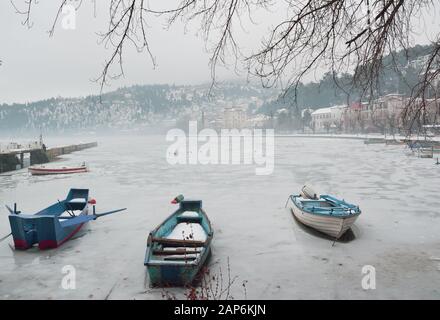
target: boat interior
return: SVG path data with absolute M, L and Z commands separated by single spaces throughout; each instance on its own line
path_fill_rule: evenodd
M 61 218 L 66 217 L 70 217 L 76 214 L 74 212 L 81 213 L 87 205 L 89 190 L 87 189 L 71 189 L 68 194 L 65 200 L 59 201 L 35 214 L 41 216 L 45 215 L 58 216 Z
M 332 208 L 336 207 L 335 204 L 332 203 L 324 199 L 312 200 L 314 199 L 306 199 L 302 198 L 304 199 L 300 199 L 301 204 L 305 207 L 313 207 L 328 208 Z
M 187 210 L 189 211 L 184 211 L 177 215 L 172 223 L 172 226 L 160 237 L 156 237 L 152 239 L 152 255 L 151 259 L 155 261 L 175 261 L 190 262 L 196 260 L 205 249 L 205 245 L 208 235 L 202 224 L 203 220 L 202 216 L 197 211 Z

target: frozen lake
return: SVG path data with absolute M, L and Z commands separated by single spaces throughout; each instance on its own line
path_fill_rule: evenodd
M 88 188 L 97 202 L 98 212 L 127 206 L 127 211 L 98 219 L 86 226 L 82 235 L 53 250 L 41 251 L 35 248 L 24 252 L 11 250 L 12 238 L 0 242 L 0 299 L 162 299 L 163 290 L 149 288 L 143 261 L 148 233 L 176 209 L 169 201 L 181 192 L 188 198 L 200 198 L 214 227 L 213 253 L 210 261 L 212 272 L 219 272 L 220 266 L 225 277 L 228 257 L 231 275 L 237 277 L 231 289 L 234 299 L 265 299 L 440 299 L 440 166 L 434 165 L 435 159 L 422 159 L 407 155 L 403 146 L 365 145 L 359 140 L 294 138 L 277 138 L 275 148 L 275 168 L 273 174 L 266 176 L 255 176 L 255 165 L 169 165 L 166 160 L 167 143 L 164 136 L 127 136 L 98 138 L 99 147 L 64 156 L 63 164 L 77 164 L 86 161 L 92 172 L 69 176 L 31 177 L 25 169 L 8 176 L 0 176 L 0 238 L 10 232 L 5 204 L 17 203 L 20 211 L 31 213 L 65 197 L 70 187 Z M 311 183 L 318 193 L 335 195 L 360 206 L 362 212 L 353 229 L 355 240 L 335 243 L 299 225 L 284 205 L 289 194 L 298 192 L 305 182 Z M 72 265 L 76 271 L 76 290 L 66 290 L 61 287 L 62 267 Z M 364 265 L 372 265 L 376 271 L 376 290 L 364 290 L 361 285 Z M 46 141 L 49 146 L 96 139 L 90 136 L 72 141 L 59 138 Z M 172 294 L 182 295 L 183 289 L 171 289 Z M 246 281 L 246 296 L 242 285 Z

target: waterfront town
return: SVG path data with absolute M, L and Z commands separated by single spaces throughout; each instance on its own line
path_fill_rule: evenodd
M 325 133 L 359 133 L 404 134 L 400 129 L 404 127 L 406 111 L 408 107 L 409 99 L 402 94 L 388 94 L 369 102 L 359 102 L 342 105 L 336 105 L 318 109 L 304 108 L 294 116 L 289 108 L 281 108 L 271 115 L 260 114 L 252 115 L 247 112 L 246 106 L 229 106 L 224 108 L 221 113 L 204 114 L 198 117 L 197 113 L 192 115 L 195 119 L 200 118 L 204 127 L 221 128 L 274 128 L 281 132 L 299 132 L 320 134 Z M 435 99 L 426 99 L 420 117 L 431 124 L 424 127 L 434 132 L 440 127 L 440 101 Z M 291 122 L 290 128 L 283 125 L 290 118 Z

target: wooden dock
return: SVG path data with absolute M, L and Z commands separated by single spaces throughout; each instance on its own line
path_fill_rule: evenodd
M 3 151 L 0 151 L 0 173 L 9 171 L 13 171 L 17 169 L 17 166 L 22 169 L 24 166 L 24 158 L 25 154 L 30 154 L 30 165 L 40 164 L 49 162 L 54 160 L 58 158 L 59 156 L 86 149 L 95 147 L 99 146 L 97 142 L 92 142 L 90 143 L 85 143 L 75 144 L 57 147 L 48 148 L 46 149 L 43 144 L 43 147 L 25 148 L 21 148 Z
M 59 156 L 86 149 L 95 147 L 99 146 L 97 142 L 92 142 L 90 143 L 86 143 L 69 145 L 65 146 L 49 148 L 46 150 L 46 154 L 48 157 L 50 162 L 51 161 L 55 159 Z

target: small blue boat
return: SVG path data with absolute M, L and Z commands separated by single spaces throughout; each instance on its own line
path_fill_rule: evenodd
M 299 195 L 290 195 L 286 206 L 289 202 L 291 203 L 290 208 L 294 216 L 302 223 L 334 238 L 339 239 L 354 223 L 361 213 L 360 207 L 329 195 L 317 195 L 309 186 L 304 186 Z
M 74 236 L 81 228 L 86 223 L 99 217 L 113 213 L 125 210 L 125 208 L 98 214 L 95 211 L 96 200 L 89 198 L 89 189 L 70 189 L 66 199 L 58 202 L 34 214 L 23 214 L 17 210 L 17 206 L 15 203 L 13 209 L 6 206 L 10 213 L 9 220 L 15 248 L 20 250 L 24 250 L 33 247 L 36 243 L 40 249 L 46 249 L 55 248 L 61 245 Z M 89 205 L 93 205 L 93 213 L 89 215 Z
M 184 196 L 180 196 L 175 199 L 173 203 L 179 202 L 179 209 L 172 214 L 161 224 L 149 234 L 144 264 L 147 268 L 151 286 L 186 286 L 191 284 L 195 279 L 198 273 L 205 263 L 211 251 L 210 247 L 213 236 L 213 231 L 209 220 L 205 212 L 202 208 L 202 201 L 196 200 L 182 200 Z

